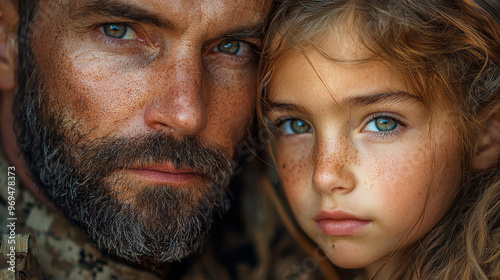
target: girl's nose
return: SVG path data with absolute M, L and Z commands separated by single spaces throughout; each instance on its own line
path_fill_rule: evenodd
M 316 145 L 314 153 L 314 167 L 312 181 L 313 188 L 318 191 L 325 194 L 329 194 L 336 192 L 346 193 L 350 192 L 355 188 L 356 182 L 352 169 L 352 156 L 350 158 L 353 149 L 352 145 L 348 139 L 339 139 L 335 140 L 330 138 L 328 139 L 321 139 Z

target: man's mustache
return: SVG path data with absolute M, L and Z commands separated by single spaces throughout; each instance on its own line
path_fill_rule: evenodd
M 178 139 L 171 135 L 163 132 L 156 132 L 132 137 L 102 137 L 87 142 L 84 140 L 77 144 L 76 150 L 79 151 L 75 159 L 82 164 L 78 164 L 91 171 L 89 174 L 106 176 L 114 172 L 121 171 L 142 166 L 153 166 L 168 163 L 172 164 L 176 169 L 187 169 L 213 181 L 218 181 L 217 177 L 222 169 L 226 169 L 229 162 L 223 150 L 207 143 L 199 136 L 193 136 L 183 137 Z

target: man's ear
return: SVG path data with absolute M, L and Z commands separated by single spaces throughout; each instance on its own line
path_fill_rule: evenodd
M 483 170 L 491 167 L 498 163 L 500 158 L 500 104 L 497 104 L 493 109 L 485 124 L 486 124 L 486 129 L 484 133 L 478 137 L 478 148 L 472 162 L 473 167 L 480 170 Z
M 0 0 L 0 91 L 10 91 L 14 89 L 15 85 L 15 65 L 17 50 L 16 42 L 18 21 L 18 13 L 12 0 Z

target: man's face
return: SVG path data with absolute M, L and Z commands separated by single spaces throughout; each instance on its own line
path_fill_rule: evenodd
M 257 58 L 255 51 L 259 44 L 260 29 L 270 5 L 264 0 L 203 0 L 199 1 L 103 0 L 41 0 L 34 20 L 29 30 L 31 36 L 29 41 L 34 59 L 20 59 L 20 99 L 21 113 L 17 116 L 22 150 L 35 181 L 72 220 L 88 231 L 94 240 L 114 254 L 133 260 L 148 259 L 155 262 L 181 258 L 200 247 L 201 241 L 209 227 L 213 210 L 225 205 L 224 193 L 231 171 L 229 161 L 233 156 L 235 147 L 244 135 L 251 117 L 254 103 Z M 20 43 L 20 52 L 25 51 Z

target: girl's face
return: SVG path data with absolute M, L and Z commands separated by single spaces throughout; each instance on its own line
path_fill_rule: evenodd
M 367 268 L 368 272 L 376 270 L 400 243 L 405 247 L 419 239 L 432 229 L 448 209 L 460 175 L 459 139 L 456 127 L 457 119 L 444 105 L 427 108 L 393 67 L 380 60 L 370 60 L 362 63 L 348 62 L 339 63 L 327 59 L 315 50 L 305 51 L 308 59 L 301 53 L 290 53 L 279 63 L 270 85 L 270 109 L 268 115 L 278 128 L 276 135 L 277 145 L 275 150 L 279 172 L 289 202 L 298 222 L 305 231 L 322 249 L 333 263 L 343 268 Z M 331 35 L 319 45 L 331 58 L 349 61 L 370 58 L 372 54 L 346 33 L 344 37 Z M 440 95 L 438 90 L 432 94 Z M 397 255 L 390 260 L 397 260 Z

